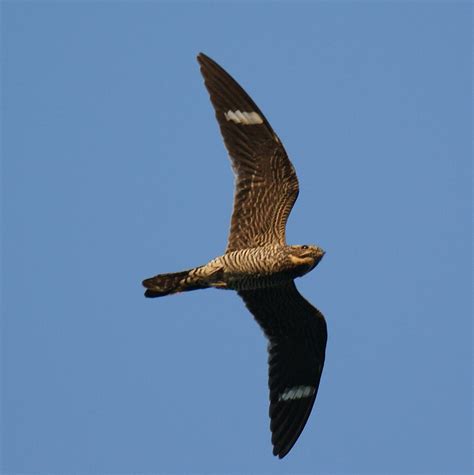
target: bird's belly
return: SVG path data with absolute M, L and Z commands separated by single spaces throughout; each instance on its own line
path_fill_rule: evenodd
M 270 274 L 258 274 L 240 273 L 230 272 L 228 273 L 224 273 L 223 278 L 226 288 L 234 290 L 247 290 L 267 288 L 281 285 L 292 280 L 291 276 L 282 272 L 278 272 Z

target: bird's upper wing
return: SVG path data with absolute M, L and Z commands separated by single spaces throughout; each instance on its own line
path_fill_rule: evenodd
M 298 195 L 298 180 L 294 169 L 279 139 L 262 113 L 249 96 L 229 74 L 210 58 L 201 53 L 197 56 L 205 82 L 209 93 L 226 147 L 230 155 L 236 177 L 236 186 L 234 198 L 234 206 L 228 243 L 227 252 L 245 248 L 261 246 L 267 244 L 285 244 L 285 227 L 288 216 Z
M 281 458 L 291 450 L 306 424 L 315 400 L 324 363 L 327 334 L 325 319 L 320 312 L 302 297 L 293 282 L 284 286 L 238 292 L 262 328 L 269 340 L 269 368 L 270 412 L 273 452 Z

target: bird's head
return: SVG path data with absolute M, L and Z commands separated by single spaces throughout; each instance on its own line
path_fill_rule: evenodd
M 293 266 L 297 266 L 305 273 L 311 271 L 320 261 L 324 255 L 325 251 L 319 247 L 314 245 L 296 245 L 294 246 L 289 246 L 288 258 L 292 265 Z

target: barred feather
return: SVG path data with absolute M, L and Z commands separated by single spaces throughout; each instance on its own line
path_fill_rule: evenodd
M 281 142 L 265 117 L 255 103 L 235 80 L 222 68 L 210 58 L 200 52 L 198 59 L 205 82 L 225 144 L 231 158 L 236 178 L 234 205 L 228 242 L 227 252 L 247 248 L 272 244 L 285 245 L 285 227 L 288 216 L 298 195 L 299 188 L 296 173 Z M 229 118 L 230 113 L 234 118 L 234 114 L 255 114 L 259 121 L 247 121 Z

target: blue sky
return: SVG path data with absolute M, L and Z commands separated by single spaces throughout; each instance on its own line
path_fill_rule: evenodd
M 471 5 L 467 2 L 267 2 L 229 3 L 207 2 L 2 2 L 2 422 L 2 469 L 4 473 L 300 473 L 469 474 L 471 467 L 472 334 L 471 311 Z M 195 57 L 201 50 L 216 60 L 245 87 L 279 134 L 298 172 L 301 192 L 288 224 L 289 243 L 317 243 L 328 252 L 319 266 L 296 285 L 326 315 L 329 333 L 326 363 L 317 401 L 304 433 L 288 457 L 280 462 L 271 455 L 267 400 L 266 340 L 234 292 L 207 290 L 154 300 L 143 299 L 140 281 L 147 277 L 204 263 L 225 250 L 233 194 L 231 169 Z

